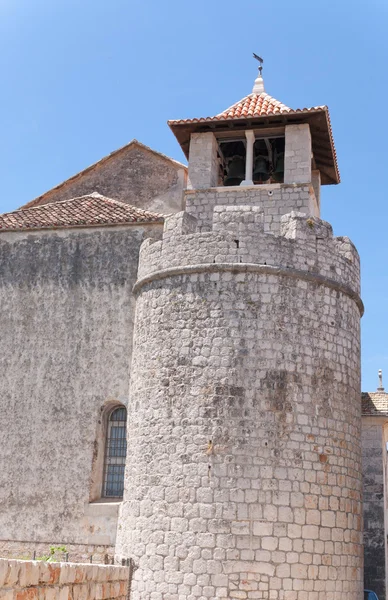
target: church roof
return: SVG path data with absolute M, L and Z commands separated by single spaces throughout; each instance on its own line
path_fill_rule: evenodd
M 92 194 L 68 200 L 46 204 L 28 208 L 22 208 L 18 210 L 0 215 L 0 231 L 16 231 L 42 229 L 51 229 L 71 227 L 81 227 L 126 224 L 157 223 L 162 223 L 164 219 L 163 215 L 144 210 L 104 196 L 94 192 Z
M 376 392 L 362 393 L 361 404 L 362 402 L 362 416 L 388 416 L 388 393 L 381 391 Z
M 215 116 L 167 121 L 183 150 L 188 159 L 190 138 L 191 133 L 211 131 L 217 136 L 217 132 L 227 131 L 231 133 L 235 130 L 254 129 L 257 125 L 262 129 L 289 124 L 308 123 L 311 131 L 313 152 L 318 168 L 321 172 L 322 184 L 339 183 L 340 178 L 329 113 L 327 106 L 318 106 L 309 108 L 293 109 L 282 103 L 263 91 L 254 91 Z

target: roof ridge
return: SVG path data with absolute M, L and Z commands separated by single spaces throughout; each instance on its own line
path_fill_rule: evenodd
M 21 208 L 32 208 L 46 196 L 51 193 L 65 186 L 66 184 L 75 180 L 79 177 L 108 161 L 127 149 L 129 149 L 131 145 L 135 145 L 139 146 L 147 151 L 159 156 L 164 159 L 178 166 L 187 170 L 188 167 L 182 163 L 146 145 L 134 138 L 128 143 L 113 151 L 108 154 L 65 180 L 26 203 Z
M 52 202 L 48 202 L 44 204 L 40 205 L 30 206 L 23 206 L 13 211 L 9 211 L 9 213 L 1 213 L 6 214 L 19 212 L 23 212 L 29 210 L 37 209 L 41 209 L 45 207 L 50 207 L 53 205 L 60 205 L 77 200 L 90 197 L 114 200 L 102 195 L 97 192 L 93 192 L 89 194 L 84 194 L 84 195 L 66 199 L 61 201 Z
M 109 225 L 148 224 L 164 222 L 165 215 L 157 213 L 107 197 L 96 192 L 57 202 L 49 203 L 28 208 L 24 208 L 0 215 L 0 232 L 9 231 L 68 228 L 75 227 L 85 227 Z
M 232 109 L 245 102 L 250 98 L 257 97 L 257 98 L 261 97 L 265 97 L 270 99 L 271 101 L 280 105 L 288 110 L 292 110 L 292 109 L 266 92 L 252 92 L 222 111 L 216 115 L 218 117 L 226 113 Z
M 164 217 L 167 216 L 162 213 L 159 213 L 135 206 L 119 200 L 105 196 L 100 195 L 96 193 L 97 194 L 103 199 L 108 201 L 109 202 L 116 204 L 125 208 L 131 208 L 144 213 L 145 214 Z M 50 205 L 59 204 L 54 202 Z M 87 197 L 89 196 L 81 196 L 83 197 L 78 197 L 80 198 Z M 47 206 L 48 204 L 44 205 L 40 205 L 43 206 Z
M 77 200 L 88 199 L 88 198 L 101 200 L 107 203 L 110 203 L 124 208 L 125 209 L 134 209 L 146 215 L 162 217 L 166 216 L 162 213 L 159 213 L 135 206 L 107 196 L 102 195 L 97 192 L 93 192 L 91 193 L 60 201 L 43 204 L 24 208 L 22 207 L 13 211 L 9 211 L 0 215 L 0 216 L 18 213 L 24 213 L 31 210 L 40 209 L 45 209 L 70 203 L 72 203 Z

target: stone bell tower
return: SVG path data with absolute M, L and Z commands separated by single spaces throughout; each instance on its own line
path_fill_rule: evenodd
M 320 185 L 340 182 L 328 110 L 324 106 L 294 111 L 267 94 L 260 75 L 251 94 L 215 117 L 173 121 L 169 124 L 188 158 L 190 186 L 186 191 L 186 211 L 167 218 L 162 241 L 145 240 L 142 248 L 135 292 L 137 299 L 130 403 L 128 413 L 128 449 L 125 493 L 119 522 L 116 559 L 132 557 L 135 565 L 131 596 L 133 600 L 257 599 L 286 600 L 362 600 L 360 421 L 360 318 L 363 308 L 359 295 L 359 256 L 347 237 L 333 237 L 331 225 L 320 219 Z

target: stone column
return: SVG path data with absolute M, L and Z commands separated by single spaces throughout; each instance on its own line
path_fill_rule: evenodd
M 188 189 L 204 189 L 218 186 L 219 164 L 217 154 L 217 141 L 212 132 L 206 133 L 195 133 L 191 135 L 189 156 L 188 173 Z
M 310 128 L 308 124 L 301 124 L 299 125 L 286 125 L 285 132 L 285 162 L 284 183 L 311 183 L 311 155 L 312 149 Z
M 240 184 L 243 186 L 248 186 L 253 185 L 253 151 L 255 136 L 253 131 L 246 131 L 245 134 L 247 140 L 246 149 L 246 155 L 245 176 L 245 180 Z

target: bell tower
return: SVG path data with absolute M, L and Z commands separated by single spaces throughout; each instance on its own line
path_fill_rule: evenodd
M 166 218 L 162 241 L 146 240 L 141 247 L 136 296 L 136 312 L 128 426 L 128 448 L 125 492 L 119 522 L 115 559 L 131 558 L 135 565 L 131 600 L 256 599 L 285 600 L 362 600 L 361 462 L 360 447 L 360 317 L 364 309 L 359 294 L 359 255 L 348 237 L 334 237 L 330 224 L 320 219 L 320 185 L 340 183 L 328 109 L 324 106 L 294 110 L 265 93 L 261 71 L 250 94 L 216 116 L 168 122 L 189 161 L 190 187 L 185 191 L 186 211 Z
M 263 78 L 260 72 L 254 83 L 252 93 L 214 117 L 168 121 L 189 162 L 189 189 L 186 194 L 187 210 L 191 215 L 196 213 L 193 195 L 198 191 L 210 189 L 217 190 L 217 203 L 226 204 L 233 200 L 237 187 L 242 199 L 260 204 L 265 211 L 266 207 L 270 210 L 265 219 L 265 230 L 279 232 L 281 215 L 297 209 L 309 215 L 319 217 L 321 184 L 338 184 L 340 180 L 328 109 L 324 106 L 294 110 L 266 93 Z M 199 226 L 204 230 L 210 226 L 212 209 L 206 218 L 200 218 Z

